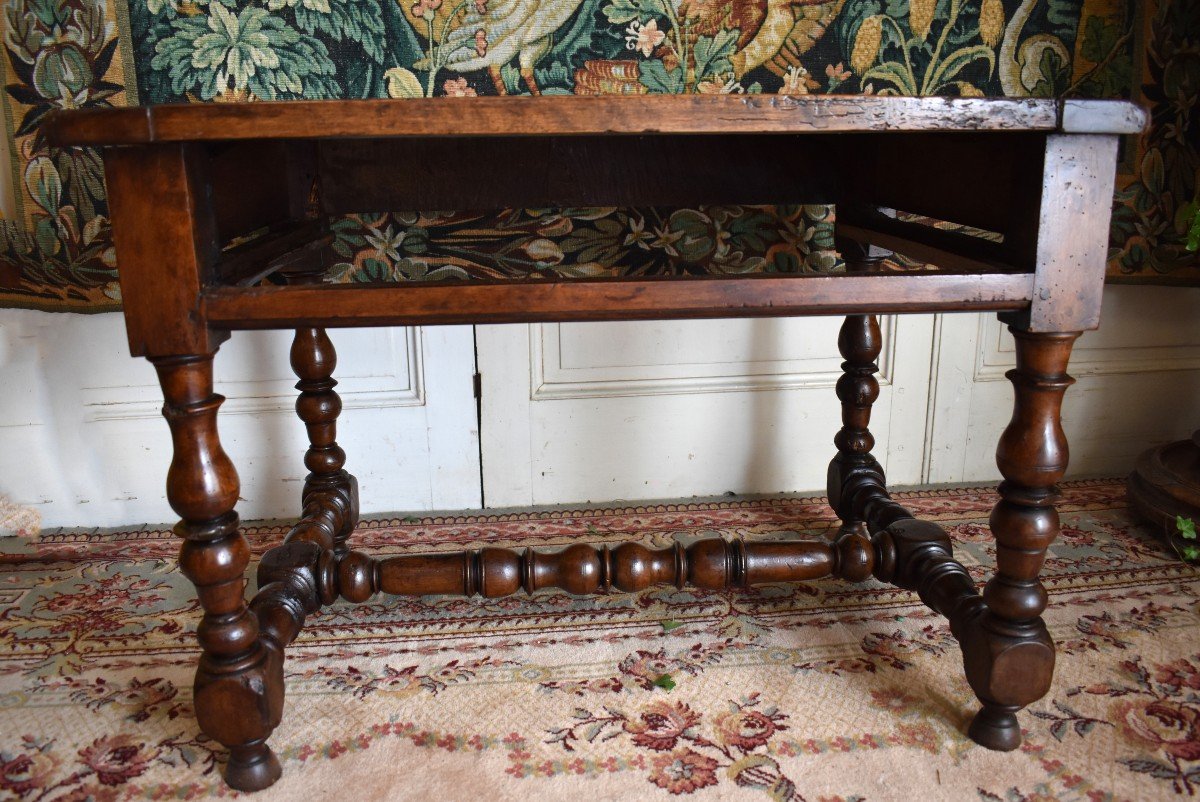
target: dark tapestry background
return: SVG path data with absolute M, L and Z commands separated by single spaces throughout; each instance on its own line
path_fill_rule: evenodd
M 281 0 L 15 0 L 4 7 L 5 124 L 11 165 L 0 182 L 0 305 L 98 312 L 120 306 L 99 158 L 91 151 L 50 149 L 39 135 L 39 121 L 53 108 L 174 102 L 240 102 L 331 97 L 708 92 L 1131 97 L 1151 110 L 1152 127 L 1124 148 L 1111 239 L 1109 277 L 1119 281 L 1200 283 L 1197 256 L 1182 249 L 1188 209 L 1197 197 L 1200 75 L 1200 3 L 1186 0 L 727 0 Z M 832 242 L 833 209 L 811 205 L 788 207 L 719 206 L 690 209 L 526 209 L 477 212 L 427 211 L 364 215 L 336 221 L 339 281 L 757 272 L 814 272 L 838 269 Z M 969 182 L 973 165 L 954 165 Z

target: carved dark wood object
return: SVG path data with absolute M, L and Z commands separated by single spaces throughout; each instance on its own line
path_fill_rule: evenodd
M 160 376 L 174 449 L 166 493 L 180 520 L 181 568 L 195 586 L 204 612 L 197 634 L 202 653 L 194 684 L 198 724 L 231 752 L 224 778 L 237 790 L 265 789 L 280 776 L 280 764 L 266 743 L 283 709 L 282 655 L 312 613 L 340 599 L 361 603 L 377 593 L 502 596 L 553 587 L 577 594 L 638 591 L 658 584 L 723 589 L 832 576 L 855 582 L 873 578 L 917 592 L 924 603 L 945 617 L 962 648 L 966 677 L 982 703 L 968 734 L 987 748 L 1009 750 L 1021 743 L 1017 711 L 1047 693 L 1055 650 L 1041 617 L 1048 597 L 1037 576 L 1058 529 L 1054 487 L 1067 465 L 1067 448 L 1059 421 L 1070 349 L 1079 332 L 1098 326 L 1117 138 L 1140 130 L 1145 116 L 1134 106 L 1116 102 L 995 99 L 681 96 L 677 97 L 395 100 L 170 106 L 54 113 L 43 127 L 57 146 L 103 146 L 131 352 L 151 359 Z M 555 552 L 490 548 L 376 560 L 349 547 L 358 514 L 358 489 L 337 439 L 336 355 L 327 326 L 847 314 L 837 345 L 845 361 L 837 389 L 843 422 L 827 477 L 830 502 L 842 524 L 833 542 L 708 540 L 662 548 L 576 544 Z M 652 280 L 330 286 L 322 283 L 329 214 L 403 208 L 774 202 L 836 202 L 847 273 L 822 276 L 748 276 Z M 990 522 L 997 544 L 997 569 L 980 594 L 938 525 L 917 520 L 890 497 L 869 426 L 882 341 L 878 313 L 1001 311 L 1016 339 L 1015 406 L 996 455 L 1003 482 Z M 294 328 L 291 364 L 299 380 L 296 409 L 309 437 L 300 521 L 258 564 L 258 592 L 247 606 L 244 579 L 249 553 L 234 510 L 239 479 L 217 436 L 212 359 L 231 329 Z M 997 232 L 1003 241 L 993 243 L 904 221 L 895 209 Z M 641 165 L 666 159 L 730 167 L 681 173 L 670 182 L 647 181 Z M 879 272 L 879 247 L 936 263 L 937 270 L 898 274 Z M 926 165 L 949 158 L 977 170 L 969 182 Z

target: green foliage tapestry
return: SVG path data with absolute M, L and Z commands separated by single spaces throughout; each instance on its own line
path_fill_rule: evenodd
M 1200 265 L 1183 246 L 1197 195 L 1200 71 L 1200 4 L 1190 0 L 762 0 L 97 0 L 10 0 L 4 5 L 5 135 L 9 169 L 0 175 L 0 305 L 98 312 L 119 307 L 118 262 L 111 242 L 100 160 L 92 150 L 50 148 L 40 133 L 40 121 L 52 109 L 118 105 L 334 98 L 562 94 L 727 93 L 1132 97 L 1151 110 L 1152 127 L 1124 147 L 1111 237 L 1110 275 L 1114 280 L 1199 282 Z M 610 208 L 410 211 L 364 214 L 335 221 L 335 281 L 361 281 L 835 271 L 832 208 L 811 205 L 790 207 Z

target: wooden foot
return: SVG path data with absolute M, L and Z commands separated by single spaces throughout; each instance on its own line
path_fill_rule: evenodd
M 1007 374 L 1015 389 L 1014 416 L 1000 439 L 996 460 L 1004 480 L 999 489 L 1001 498 L 991 513 L 990 525 L 997 542 L 997 569 L 982 593 L 986 608 L 963 640 L 964 659 L 968 680 L 984 706 L 970 728 L 971 737 L 986 748 L 1013 749 L 1021 742 L 1015 712 L 1045 695 L 1050 687 L 1055 661 L 1055 647 L 1040 616 L 1047 604 L 1047 594 L 1038 577 L 1047 549 L 1059 533 L 1059 518 L 1053 502 L 1057 499 L 1056 484 L 1067 468 L 1068 450 L 1060 419 L 1062 397 L 1073 381 L 1065 372 L 1076 333 L 1034 333 L 1009 327 L 1016 339 L 1017 367 Z
M 998 751 L 1012 751 L 1019 747 L 1022 739 L 1020 727 L 1015 714 L 1021 707 L 1014 705 L 1007 706 L 985 703 L 973 719 L 968 730 L 969 738 L 986 748 Z
M 277 757 L 264 741 L 257 742 L 231 748 L 229 759 L 224 775 L 227 785 L 236 790 L 250 792 L 262 790 L 272 785 L 282 775 L 282 768 Z
M 256 790 L 270 785 L 280 775 L 279 765 L 265 742 L 281 719 L 283 700 L 282 653 L 260 637 L 258 618 L 245 604 L 245 574 L 250 550 L 239 530 L 235 505 L 240 488 L 236 471 L 217 438 L 216 414 L 224 398 L 213 393 L 211 354 L 153 359 L 165 397 L 164 414 L 171 429 L 174 451 L 167 482 L 167 500 L 182 519 L 174 531 L 184 540 L 180 554 L 181 570 L 195 586 L 204 614 L 196 633 L 202 652 L 195 679 L 193 700 L 200 729 L 231 750 L 225 776 L 230 786 L 243 790 Z

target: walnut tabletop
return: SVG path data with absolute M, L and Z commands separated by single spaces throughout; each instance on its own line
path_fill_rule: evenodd
M 641 590 L 661 583 L 722 590 L 832 576 L 854 583 L 871 577 L 913 592 L 943 617 L 962 648 L 965 674 L 980 703 L 967 735 L 986 748 L 1011 751 L 1022 742 L 1018 713 L 1051 687 L 1055 647 L 1040 616 L 1048 600 L 1038 572 L 1060 525 L 1053 502 L 1069 456 L 1059 417 L 1073 341 L 1099 321 L 1119 139 L 1142 129 L 1146 115 L 1134 105 L 1120 101 L 868 97 L 646 96 L 375 100 L 168 106 L 55 113 L 42 126 L 54 145 L 102 147 L 131 353 L 151 359 L 160 377 L 174 449 L 166 495 L 180 517 L 181 569 L 195 585 L 203 611 L 194 699 L 199 728 L 231 750 L 224 777 L 237 790 L 265 789 L 282 771 L 266 741 L 283 715 L 283 654 L 313 612 L 340 599 L 358 604 L 378 593 L 502 596 L 556 586 L 574 594 Z M 662 548 L 577 544 L 558 552 L 490 548 L 376 559 L 351 548 L 359 494 L 337 439 L 336 353 L 326 327 L 494 322 L 846 314 L 836 346 L 845 360 L 835 393 L 843 411 L 826 491 L 842 527 L 831 541 L 704 540 Z M 723 204 L 834 203 L 845 272 L 581 280 L 550 276 L 518 281 L 413 282 L 337 285 L 325 283 L 332 215 L 412 209 Z M 939 525 L 917 520 L 889 496 L 869 428 L 881 342 L 877 313 L 998 311 L 1015 338 L 1014 414 L 996 449 L 1003 481 L 990 522 L 997 544 L 995 573 L 980 593 Z M 291 364 L 299 379 L 297 412 L 309 435 L 300 521 L 259 563 L 256 595 L 247 605 L 243 580 L 250 552 L 238 526 L 238 474 L 219 441 L 212 359 L 232 329 L 294 328 Z M 900 272 L 880 269 L 887 250 L 927 262 L 930 269 Z
M 644 134 L 792 133 L 896 131 L 1050 131 L 1128 134 L 1142 130 L 1145 114 L 1132 102 L 1104 100 L 839 96 L 690 95 L 644 96 L 547 96 L 516 99 L 497 97 L 342 100 L 166 105 L 146 107 L 83 110 L 49 116 L 42 129 L 52 141 L 60 144 L 103 145 L 274 138 L 285 139 L 378 137 L 526 136 Z

